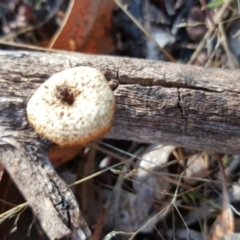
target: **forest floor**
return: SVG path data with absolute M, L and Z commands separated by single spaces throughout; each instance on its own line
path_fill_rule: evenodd
M 95 240 L 125 239 L 152 240 L 190 239 L 194 240 L 209 239 L 240 239 L 236 233 L 240 231 L 240 155 L 223 155 L 216 153 L 163 145 L 159 143 L 149 145 L 126 141 L 108 140 L 103 139 L 83 148 L 78 147 L 62 148 L 55 146 L 49 150 L 49 158 L 61 177 L 69 184 L 82 179 L 81 184 L 76 184 L 72 189 L 78 201 Z M 207 67 L 238 69 L 240 65 L 240 3 L 236 0 L 93 0 L 86 1 L 67 0 L 0 0 L 0 50 L 52 51 L 63 50 L 74 52 L 143 58 L 159 61 L 168 61 Z M 0 164 L 0 240 L 17 240 L 21 239 L 36 240 L 47 239 L 30 209 L 23 205 L 24 199 L 2 166 Z M 90 175 L 98 172 L 102 173 L 95 177 Z M 117 168 L 113 166 L 122 162 Z

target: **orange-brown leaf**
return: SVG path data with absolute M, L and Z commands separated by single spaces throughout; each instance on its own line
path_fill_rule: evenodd
M 73 3 L 70 14 L 65 24 L 62 29 L 61 28 L 50 44 L 54 49 L 60 49 L 74 51 L 79 51 L 87 53 L 109 53 L 113 50 L 113 46 L 111 38 L 110 33 L 112 22 L 112 10 L 115 5 L 114 1 L 106 0 L 80 0 L 82 1 L 75 0 Z

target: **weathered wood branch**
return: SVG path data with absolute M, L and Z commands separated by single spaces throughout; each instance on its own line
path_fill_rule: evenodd
M 49 143 L 44 139 L 39 138 L 29 125 L 26 118 L 26 104 L 36 88 L 53 74 L 64 69 L 77 66 L 91 66 L 102 70 L 108 79 L 116 79 L 121 83 L 115 91 L 117 106 L 114 124 L 111 132 L 105 137 L 117 139 L 123 139 L 149 143 L 157 142 L 190 148 L 225 153 L 240 153 L 240 72 L 220 69 L 209 69 L 184 65 L 125 58 L 76 54 L 68 54 L 21 52 L 0 52 L 0 157 L 4 165 L 30 204 L 50 239 L 60 238 L 66 235 L 74 235 L 74 239 L 84 239 L 91 235 L 81 215 L 74 196 L 63 181 L 58 177 L 49 163 L 45 153 Z

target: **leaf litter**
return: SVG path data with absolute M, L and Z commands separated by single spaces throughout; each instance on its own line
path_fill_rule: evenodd
M 104 140 L 93 144 L 84 149 L 55 149 L 51 151 L 54 167 L 67 179 L 82 179 L 74 182 L 74 191 L 86 219 L 93 232 L 94 239 L 212 239 L 239 239 L 240 226 L 238 226 L 239 212 L 239 181 L 239 156 L 221 156 L 216 153 L 210 153 L 178 148 L 174 146 L 164 146 L 159 143 L 152 145 L 134 143 L 123 141 Z M 88 12 L 93 12 L 91 20 L 84 30 L 79 28 L 67 47 L 71 51 L 91 52 L 168 61 L 175 61 L 202 66 L 234 69 L 239 68 L 239 35 L 240 31 L 238 1 L 190 0 L 182 0 L 110 1 L 103 1 L 101 7 L 91 8 L 92 0 L 89 8 L 83 11 L 85 18 L 89 18 Z M 30 46 L 48 46 L 57 34 L 55 40 L 59 42 L 67 29 L 73 27 L 77 20 L 75 13 L 71 15 L 70 4 L 79 4 L 78 1 L 32 0 L 1 0 L 0 5 L 0 49 L 23 49 L 22 45 L 18 47 L 18 43 L 24 44 L 26 50 Z M 21 230 L 20 221 L 32 227 L 32 218 L 23 214 L 27 205 L 12 206 L 13 193 L 15 200 L 20 193 L 15 190 L 11 193 L 11 181 L 7 186 L 5 180 L 6 174 L 1 167 L 0 204 L 0 238 L 18 239 L 21 231 L 26 237 L 28 230 Z M 35 239 L 45 239 L 38 224 L 34 221 L 30 234 Z M 16 226 L 13 221 L 3 225 L 16 215 Z M 105 21 L 99 22 L 100 17 L 105 17 Z M 104 32 L 98 27 L 104 25 Z M 85 36 L 79 40 L 75 36 Z M 100 42 L 105 42 L 104 47 Z M 59 49 L 64 48 L 60 44 Z M 15 205 L 23 202 L 19 201 Z

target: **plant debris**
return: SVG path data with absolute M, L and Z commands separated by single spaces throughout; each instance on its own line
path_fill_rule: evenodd
M 59 174 L 69 183 L 80 205 L 85 218 L 93 234 L 93 239 L 137 239 L 141 240 L 160 239 L 168 240 L 175 239 L 213 240 L 218 239 L 239 239 L 240 226 L 239 221 L 240 203 L 240 155 L 223 155 L 190 149 L 183 149 L 176 146 L 166 146 L 159 143 L 151 145 L 125 141 L 101 140 L 84 147 L 65 147 L 53 146 L 49 151 L 49 157 Z M 239 69 L 240 59 L 240 20 L 239 1 L 235 0 L 218 1 L 214 0 L 147 0 L 143 1 L 131 0 L 91 0 L 87 1 L 67 0 L 0 0 L 0 49 L 5 50 L 35 50 L 43 46 L 47 52 L 51 49 L 88 53 L 105 54 L 177 62 L 200 66 L 233 69 Z M 16 240 L 21 239 L 47 239 L 39 225 L 22 197 L 0 162 L 0 239 Z

